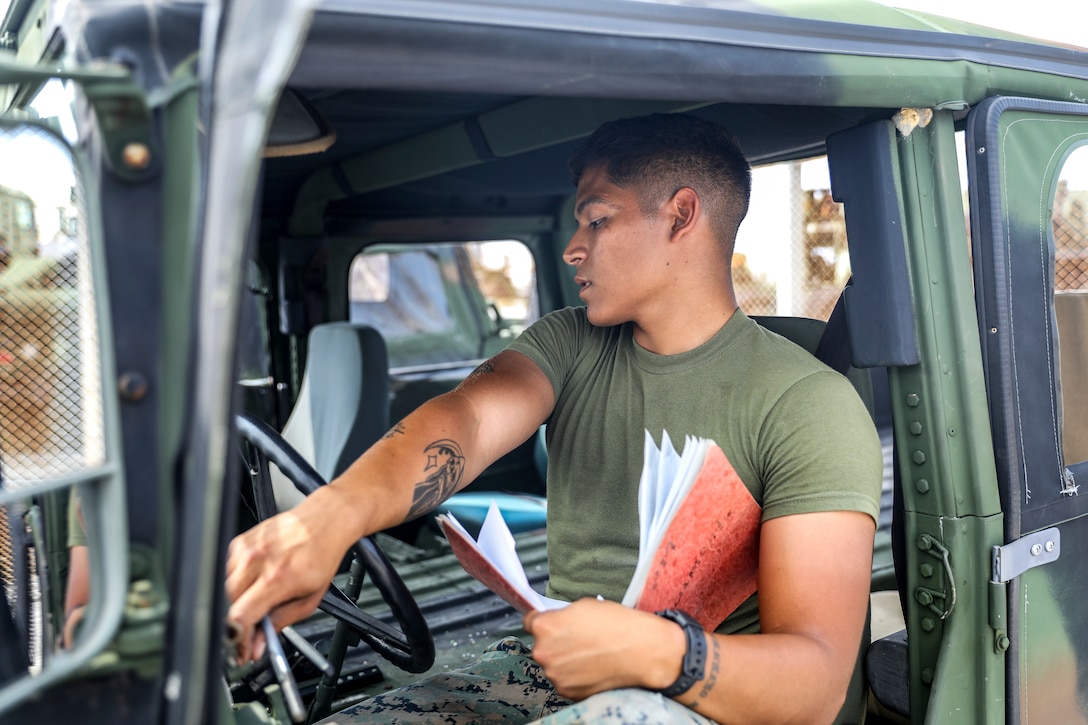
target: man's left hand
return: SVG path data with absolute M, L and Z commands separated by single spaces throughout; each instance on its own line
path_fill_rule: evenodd
M 673 683 L 679 675 L 686 647 L 684 631 L 675 623 L 652 614 L 632 609 L 615 602 L 583 598 L 562 609 L 526 614 L 523 627 L 534 637 L 533 657 L 542 667 L 559 694 L 574 700 L 580 700 L 602 691 L 626 687 L 664 688 Z

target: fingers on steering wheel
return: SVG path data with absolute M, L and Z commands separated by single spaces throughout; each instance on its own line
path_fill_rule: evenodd
M 228 568 L 225 584 L 225 588 L 228 599 L 231 602 L 237 601 L 243 593 L 247 591 L 252 585 L 256 576 L 244 567 L 237 567 L 232 571 Z
M 269 591 L 268 583 L 258 577 L 245 575 L 247 569 L 243 568 L 227 577 L 227 595 L 231 602 L 227 618 L 238 630 L 238 657 L 240 661 L 259 658 L 259 653 L 253 656 L 249 654 L 256 651 L 257 641 L 263 641 L 259 625 L 261 619 L 268 611 L 269 604 L 277 600 L 273 591 Z
M 269 613 L 276 631 L 279 632 L 284 627 L 306 618 L 316 610 L 324 592 L 324 590 L 313 595 L 284 602 L 276 607 Z

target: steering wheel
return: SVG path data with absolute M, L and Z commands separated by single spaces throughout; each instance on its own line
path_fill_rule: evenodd
M 354 601 L 332 583 L 318 607 L 352 629 L 379 654 L 398 667 L 412 673 L 421 673 L 430 668 L 435 660 L 434 640 L 418 605 L 390 562 L 371 537 L 365 537 L 353 544 L 352 551 L 360 561 L 400 626 L 400 631 L 359 609 Z M 320 474 L 271 427 L 244 411 L 235 417 L 236 426 L 241 438 L 249 443 L 267 460 L 276 464 L 301 493 L 309 495 L 325 484 Z M 271 490 L 257 490 L 259 516 L 263 518 L 276 511 Z

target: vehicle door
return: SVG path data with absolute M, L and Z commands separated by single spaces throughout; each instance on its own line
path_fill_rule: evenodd
M 110 197 L 119 186 L 134 186 L 158 172 L 151 164 L 147 98 L 125 68 L 115 65 L 55 71 L 9 59 L 0 62 L 0 84 L 5 88 L 5 108 L 26 106 L 43 115 L 70 110 L 63 82 L 91 120 L 112 116 L 113 128 L 73 149 L 65 137 L 75 133 L 70 112 L 41 122 L 25 112 L 0 118 L 0 450 L 0 717 L 49 690 L 116 644 L 130 579 L 133 540 L 148 532 L 132 525 L 127 516 L 120 399 L 136 400 L 146 393 L 146 378 L 117 376 L 118 366 L 135 362 L 142 350 L 117 355 L 103 240 L 104 219 L 92 200 Z M 142 235 L 156 215 L 135 213 L 127 219 L 129 234 Z M 130 629 L 130 643 L 147 643 L 148 629 Z M 100 163 L 116 169 L 109 179 L 99 175 Z M 116 675 L 120 668 L 105 666 L 99 671 Z M 125 658 L 116 649 L 113 664 Z
M 11 220 L 0 257 L 0 368 L 4 392 L 0 407 L 0 601 L 0 720 L 54 723 L 78 710 L 83 723 L 218 721 L 224 710 L 221 698 L 224 533 L 234 527 L 230 472 L 237 464 L 230 426 L 237 324 L 247 242 L 262 150 L 273 108 L 307 31 L 314 3 L 309 0 L 237 1 L 219 4 L 37 3 L 28 17 L 18 57 L 0 59 L 4 108 L 23 109 L 50 78 L 66 81 L 80 132 L 71 148 L 50 123 L 0 121 L 0 166 L 29 178 L 41 177 L 62 185 L 62 194 L 33 190 L 16 176 L 0 199 Z M 63 642 L 68 531 L 85 529 L 91 585 L 85 615 L 72 643 Z
M 1088 109 L 1081 103 L 1064 103 L 1018 98 L 992 98 L 973 109 L 968 119 L 966 143 L 970 181 L 972 244 L 976 295 L 995 452 L 1004 519 L 1004 546 L 995 547 L 991 603 L 1000 617 L 1007 605 L 1007 637 L 999 630 L 993 646 L 1006 652 L 1006 722 L 1085 722 L 1088 715 L 1088 610 L 1082 602 L 1088 587 L 1088 570 L 1079 559 L 1088 548 L 1088 497 L 1079 490 L 1088 480 L 1088 413 L 1085 378 L 1088 367 L 1088 171 Z

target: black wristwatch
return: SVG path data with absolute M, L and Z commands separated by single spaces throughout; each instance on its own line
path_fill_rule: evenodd
M 703 629 L 695 619 L 680 609 L 668 609 L 654 613 L 680 625 L 684 631 L 686 642 L 686 650 L 682 663 L 680 675 L 677 680 L 667 687 L 655 690 L 668 697 L 675 697 L 681 695 L 689 689 L 704 676 L 707 651 L 706 640 Z

